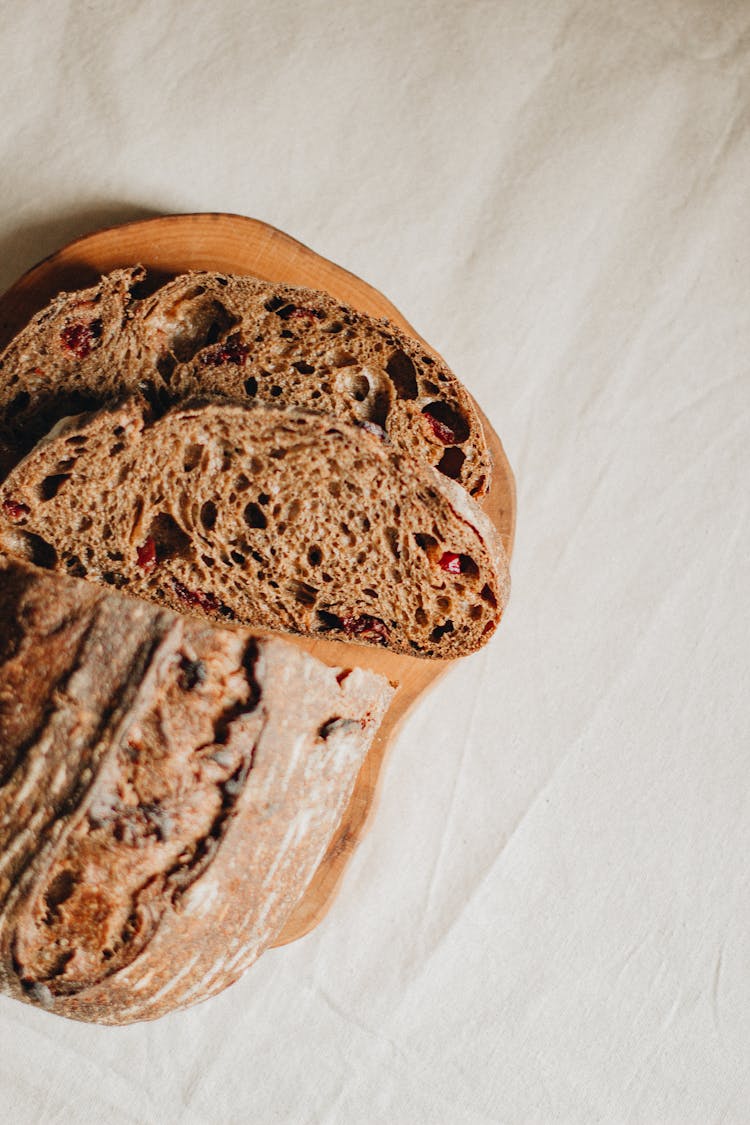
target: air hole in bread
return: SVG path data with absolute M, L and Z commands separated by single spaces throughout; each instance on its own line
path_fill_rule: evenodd
M 415 619 L 417 624 L 422 627 L 426 625 L 428 621 L 427 615 L 424 609 L 420 605 L 415 611 Z
M 244 388 L 248 397 L 254 397 L 257 393 L 258 387 L 258 383 L 255 377 L 252 376 L 244 381 Z
M 315 566 L 321 565 L 322 557 L 321 549 L 317 546 L 311 546 L 308 550 L 307 557 L 310 565 Z
M 414 364 L 406 353 L 399 349 L 392 354 L 386 365 L 386 371 L 394 386 L 398 398 L 405 400 L 413 400 L 417 398 L 418 388 Z
M 61 488 L 70 478 L 70 474 L 54 474 L 43 479 L 39 486 L 39 494 L 42 500 L 47 501 L 53 499 L 57 494 Z
M 340 617 L 325 610 L 319 610 L 315 612 L 319 631 L 325 632 L 332 631 L 339 631 L 343 629 L 343 623 Z
M 336 480 L 332 480 L 327 483 L 327 487 L 330 494 L 332 496 L 335 498 L 339 498 L 341 494 L 341 483 Z
M 201 558 L 203 562 L 207 567 L 212 568 L 215 564 L 215 560 L 210 556 L 203 554 Z
M 444 452 L 437 466 L 438 471 L 451 479 L 458 479 L 465 461 L 465 455 L 461 449 L 457 447 L 449 447 Z
M 89 516 L 83 516 L 78 523 L 77 530 L 79 533 L 87 531 L 93 526 L 93 519 Z
M 190 292 L 167 313 L 169 337 L 167 348 L 180 363 L 190 362 L 202 348 L 216 343 L 239 324 L 239 320 L 218 300 L 206 297 L 205 291 L 197 289 Z
M 432 631 L 431 636 L 431 640 L 435 642 L 439 641 L 445 634 L 452 633 L 454 630 L 453 622 L 449 619 L 445 619 L 447 620 L 440 626 L 435 627 Z
M 125 442 L 116 442 L 110 449 L 110 456 L 113 457 L 125 449 Z
M 467 440 L 470 433 L 469 425 L 464 416 L 444 402 L 440 401 L 434 401 L 423 407 L 422 412 L 436 423 L 435 429 L 438 437 L 446 445 L 459 444 Z
M 268 522 L 266 517 L 258 504 L 251 502 L 245 507 L 243 515 L 246 523 L 250 528 L 262 529 L 266 528 Z
M 88 572 L 87 569 L 78 557 L 79 556 L 71 556 L 65 559 L 65 566 L 69 574 L 75 577 L 85 578 Z
M 160 512 L 152 520 L 146 538 L 152 538 L 155 545 L 157 559 L 160 561 L 178 557 L 189 557 L 191 552 L 191 543 L 190 538 L 170 513 Z
M 391 527 L 385 528 L 385 537 L 392 553 L 396 559 L 400 559 L 401 555 L 399 544 L 399 538 L 397 530 Z
M 437 384 L 429 380 L 422 380 L 422 388 L 423 392 L 430 394 L 437 395 L 440 393 L 440 389 Z
M 202 506 L 200 512 L 200 520 L 205 529 L 211 531 L 215 525 L 217 517 L 217 509 L 214 501 L 208 500 Z
M 270 389 L 270 395 L 275 398 L 281 396 L 282 392 L 282 388 L 277 385 L 273 385 Z
M 44 901 L 48 911 L 48 916 L 45 920 L 46 924 L 51 924 L 53 919 L 58 913 L 58 909 L 72 894 L 79 879 L 79 875 L 68 869 L 62 869 L 54 878 L 44 896 Z
M 287 512 L 287 520 L 292 522 L 299 516 L 302 506 L 300 501 L 298 498 L 294 498 L 290 503 Z
M 329 360 L 335 368 L 343 368 L 349 366 L 355 365 L 357 361 L 356 357 L 349 351 L 338 346 L 333 352 Z
M 445 613 L 449 611 L 451 607 L 451 599 L 446 596 L 439 596 L 436 600 L 437 607 L 439 608 L 441 612 Z
M 437 549 L 438 543 L 437 539 L 430 535 L 425 533 L 414 533 L 414 539 L 417 545 L 430 556 Z
M 334 320 L 325 325 L 321 326 L 322 331 L 332 334 L 339 334 L 344 328 L 344 324 L 339 320 Z
M 250 486 L 250 482 L 248 477 L 244 473 L 240 473 L 236 478 L 234 486 L 237 492 L 242 492 L 247 490 Z
M 184 472 L 189 472 L 196 468 L 200 463 L 204 450 L 203 444 L 189 444 L 186 448 L 184 456 L 183 466 Z
M 308 607 L 313 606 L 317 600 L 318 590 L 309 584 L 302 581 L 292 581 L 288 587 L 290 592 L 301 605 Z
M 258 497 L 258 503 L 263 506 L 267 506 L 270 501 L 270 496 L 265 493 L 260 493 Z
M 346 375 L 343 380 L 343 385 L 347 393 L 358 402 L 364 402 L 370 394 L 371 388 L 370 380 L 364 372 L 359 372 Z
M 274 295 L 265 302 L 264 305 L 265 309 L 269 312 L 275 312 L 287 304 L 285 300 L 278 295 Z
M 299 361 L 292 364 L 292 365 L 300 374 L 307 375 L 313 374 L 315 371 L 315 367 L 304 361 Z
M 497 606 L 497 600 L 489 585 L 485 584 L 485 585 L 480 592 L 480 597 L 495 609 Z
M 484 613 L 483 607 L 477 604 L 475 604 L 470 608 L 469 612 L 469 616 L 471 620 L 477 620 L 481 619 Z
M 247 562 L 245 555 L 238 551 L 233 550 L 229 552 L 231 558 L 238 566 L 245 566 Z
M 461 574 L 470 578 L 476 578 L 479 574 L 479 568 L 474 559 L 467 555 L 460 555 L 460 572 Z
M 373 589 L 368 587 L 363 589 L 363 594 L 370 598 L 375 599 L 378 597 L 377 591 Z
M 26 548 L 24 555 L 30 558 L 33 563 L 43 568 L 54 568 L 57 563 L 57 552 L 54 547 L 40 536 L 30 532 L 18 533 L 23 536 L 24 544 Z
M 124 561 L 124 557 L 121 551 L 108 551 L 107 556 L 110 561 L 117 562 L 119 563 Z

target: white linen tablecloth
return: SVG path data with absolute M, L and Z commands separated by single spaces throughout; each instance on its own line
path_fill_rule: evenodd
M 750 733 L 748 721 L 749 369 L 750 5 L 714 0 L 596 2 L 258 2 L 5 0 L 0 3 L 0 288 L 71 237 L 123 219 L 170 212 L 221 210 L 254 216 L 278 226 L 382 289 L 463 378 L 500 433 L 518 478 L 518 518 L 511 608 L 489 648 L 457 666 L 408 721 L 387 763 L 379 808 L 327 920 L 306 940 L 266 954 L 239 985 L 189 1012 L 121 1030 L 78 1025 L 0 998 L 0 1120 L 10 1123 L 319 1123 L 323 1125 L 447 1125 L 542 1122 L 750 1122 Z

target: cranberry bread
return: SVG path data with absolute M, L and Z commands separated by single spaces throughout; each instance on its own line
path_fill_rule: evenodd
M 254 278 L 195 271 L 175 279 L 140 304 L 137 320 L 138 359 L 141 371 L 158 369 L 173 399 L 210 393 L 267 403 L 302 406 L 383 431 L 397 448 L 429 463 L 479 497 L 488 490 L 490 461 L 479 415 L 467 393 L 449 369 L 395 326 L 354 310 L 319 291 L 264 282 Z
M 0 557 L 0 988 L 4 993 L 74 1019 L 117 1024 L 152 1018 L 207 998 L 236 980 L 280 932 L 315 871 L 347 805 L 361 763 L 393 690 L 373 672 L 330 669 L 285 641 L 211 626 L 86 583 L 40 570 L 21 561 Z
M 171 607 L 262 628 L 310 634 L 322 633 L 418 656 L 453 658 L 474 651 L 494 632 L 507 597 L 508 569 L 499 536 L 489 520 L 461 487 L 365 431 L 313 412 L 224 402 L 182 406 L 151 422 L 143 401 L 133 398 L 120 405 L 61 422 L 10 474 L 0 489 L 0 544 L 43 565 L 105 582 Z
M 91 288 L 58 295 L 10 342 L 0 356 L 0 439 L 22 451 L 43 434 L 63 415 L 97 407 L 123 383 L 130 386 L 132 365 L 129 358 L 133 343 L 131 317 L 137 302 L 135 292 L 146 271 L 138 267 L 113 271 Z
M 13 434 L 22 452 L 62 416 L 138 391 L 160 410 L 186 398 L 207 395 L 307 407 L 359 424 L 388 437 L 395 447 L 431 465 L 478 497 L 488 491 L 490 458 L 477 409 L 451 370 L 395 326 L 349 308 L 323 292 L 268 283 L 254 278 L 202 272 L 182 275 L 142 300 L 137 297 L 137 283 L 143 280 L 142 270 L 121 270 L 107 276 L 93 289 L 59 296 L 12 341 L 0 359 L 0 425 Z

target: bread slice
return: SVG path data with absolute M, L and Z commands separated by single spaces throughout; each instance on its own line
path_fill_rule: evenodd
M 112 395 L 114 389 L 137 382 L 130 359 L 135 338 L 129 321 L 138 302 L 135 294 L 146 273 L 141 267 L 113 271 L 92 287 L 58 295 L 10 342 L 0 356 L 0 441 L 23 452 L 63 416 L 95 408 Z
M 453 373 L 416 341 L 389 323 L 356 311 L 320 291 L 268 283 L 254 278 L 203 272 L 183 274 L 148 297 L 137 297 L 144 270 L 116 270 L 94 288 L 60 296 L 33 319 L 0 356 L 0 428 L 13 435 L 22 453 L 61 417 L 136 392 L 144 394 L 159 411 L 188 397 L 211 395 L 305 407 L 357 423 L 377 434 L 386 434 L 395 447 L 433 466 L 478 497 L 488 490 L 491 460 L 476 407 Z
M 281 638 L 257 638 L 243 630 L 219 628 L 5 557 L 0 564 L 0 990 L 70 1018 L 114 1024 L 152 1018 L 207 998 L 236 980 L 279 933 L 311 879 L 346 808 L 359 769 L 393 691 L 381 677 L 362 670 L 328 668 Z
M 443 475 L 459 481 L 474 496 L 486 493 L 490 477 L 490 459 L 477 410 L 463 387 L 446 365 L 425 351 L 424 347 L 388 322 L 358 312 L 319 291 L 264 282 L 254 278 L 195 271 L 173 280 L 141 303 L 137 316 L 139 370 L 158 370 L 172 399 L 212 393 L 265 403 L 280 403 L 310 408 L 386 433 L 396 447 L 436 467 Z
M 261 627 L 383 645 L 397 652 L 450 659 L 475 650 L 493 634 L 508 596 L 508 569 L 500 538 L 490 521 L 461 487 L 362 429 L 312 412 L 223 402 L 183 406 L 151 421 L 141 400 L 131 399 L 120 405 L 59 424 L 11 473 L 0 489 L 0 542 L 8 549 L 28 552 L 37 563 L 110 584 L 174 608 Z

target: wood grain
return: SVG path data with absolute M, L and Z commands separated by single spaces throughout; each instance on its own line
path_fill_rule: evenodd
M 386 317 L 423 343 L 428 352 L 437 355 L 381 292 L 284 233 L 260 221 L 236 215 L 203 213 L 167 216 L 109 228 L 74 241 L 32 268 L 0 298 L 0 348 L 60 290 L 80 288 L 95 283 L 101 274 L 115 268 L 141 263 L 155 280 L 166 280 L 189 269 L 206 269 L 253 275 L 266 280 L 315 287 L 373 316 Z M 350 804 L 332 843 L 304 897 L 276 942 L 278 946 L 299 938 L 316 926 L 325 914 L 375 804 L 378 782 L 385 756 L 411 706 L 443 675 L 451 662 L 419 659 L 355 645 L 312 638 L 292 638 L 297 645 L 329 664 L 371 667 L 399 685 L 397 694 L 360 773 Z M 492 487 L 481 505 L 499 529 L 509 556 L 513 545 L 516 506 L 514 478 L 499 439 L 483 413 L 482 420 L 494 463 Z

